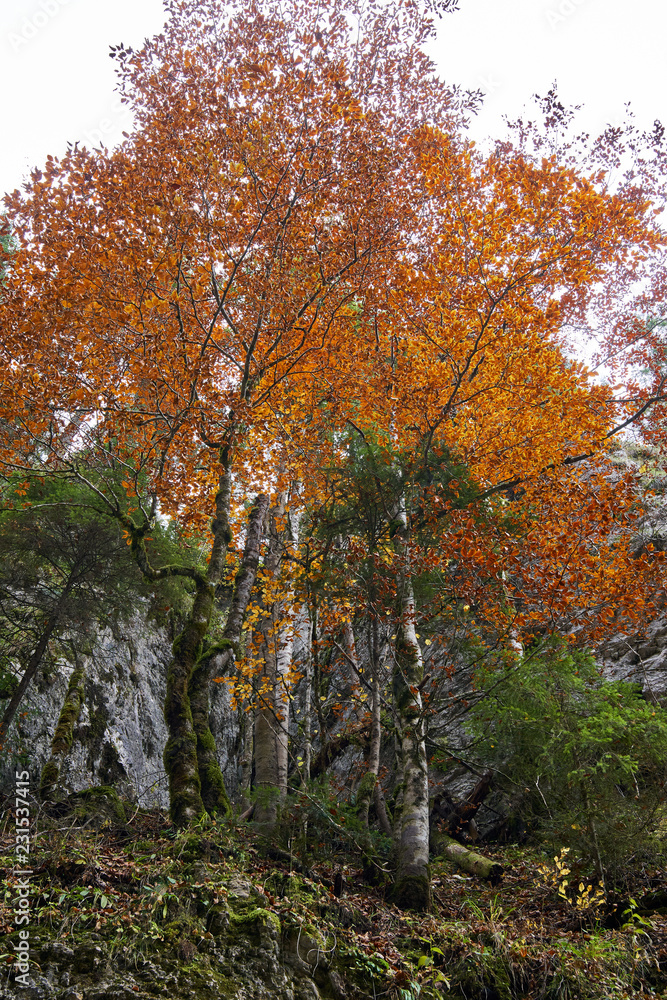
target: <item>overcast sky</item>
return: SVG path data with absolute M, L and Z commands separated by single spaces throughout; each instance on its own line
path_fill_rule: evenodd
M 438 38 L 431 51 L 446 81 L 486 92 L 485 108 L 472 128 L 476 138 L 497 134 L 504 114 L 516 115 L 535 92 L 544 94 L 556 79 L 563 102 L 584 105 L 585 126 L 593 131 L 622 118 L 628 100 L 641 124 L 649 128 L 656 117 L 667 123 L 667 98 L 664 31 L 667 15 L 655 0 L 635 0 L 631 8 L 626 0 L 460 0 L 460 12 L 445 16 L 438 24 Z M 3 82 L 1 108 L 0 191 L 14 189 L 33 165 L 42 166 L 47 154 L 61 155 L 68 140 L 112 146 L 130 121 L 114 93 L 114 65 L 108 54 L 110 44 L 139 45 L 145 36 L 159 31 L 164 20 L 160 0 L 4 0 L 0 5 L 0 51 Z

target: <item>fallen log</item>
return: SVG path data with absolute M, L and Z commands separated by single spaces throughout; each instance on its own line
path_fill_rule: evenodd
M 437 834 L 435 838 L 435 846 L 438 851 L 465 871 L 490 881 L 492 885 L 497 885 L 503 878 L 503 869 L 500 864 L 470 850 L 445 834 Z

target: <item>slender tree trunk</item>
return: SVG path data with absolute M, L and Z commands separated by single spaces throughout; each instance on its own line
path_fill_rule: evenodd
M 380 648 L 380 640 L 377 617 L 373 614 L 371 619 L 370 632 L 371 665 L 372 675 L 371 732 L 371 739 L 369 753 L 369 772 L 375 776 L 373 788 L 373 799 L 380 828 L 385 834 L 392 835 L 392 831 L 387 814 L 385 801 L 381 785 L 378 779 L 380 763 L 382 733 L 381 714 L 381 682 L 380 673 L 382 669 L 382 658 Z
M 302 632 L 303 643 L 306 650 L 306 658 L 304 674 L 303 703 L 303 750 L 304 764 L 302 774 L 304 784 L 311 780 L 312 760 L 312 721 L 311 717 L 312 705 L 312 673 L 313 645 L 317 640 L 317 606 L 314 601 L 312 605 L 308 607 L 308 617 Z
M 74 581 L 73 574 L 70 574 L 56 608 L 53 613 L 46 621 L 34 650 L 18 685 L 12 696 L 0 722 L 0 745 L 5 736 L 22 700 L 26 690 L 37 670 L 48 647 L 49 640 L 60 624 L 62 609 L 71 591 Z
M 404 793 L 404 765 L 401 748 L 401 742 L 397 731 L 394 738 L 394 745 L 395 765 L 394 769 L 395 777 L 395 795 L 393 803 L 393 814 L 394 820 L 392 830 L 395 857 L 398 858 L 400 850 L 401 832 L 401 828 L 400 817 L 402 812 Z
M 399 580 L 400 621 L 397 630 L 393 676 L 393 697 L 398 720 L 403 784 L 402 806 L 395 814 L 395 840 L 397 851 L 397 870 L 394 887 L 394 898 L 399 906 L 420 911 L 430 908 L 429 847 L 429 813 L 428 776 L 422 700 L 419 686 L 423 679 L 423 660 L 415 629 L 415 601 L 412 581 L 409 527 L 405 506 L 402 502 L 398 516 L 400 529 L 395 538 L 402 564 Z
M 329 756 L 327 732 L 322 709 L 322 686 L 322 677 L 320 653 L 320 646 L 315 633 L 312 645 L 312 678 L 311 705 L 311 720 L 312 718 L 312 707 L 314 703 L 317 719 L 320 744 L 320 755 L 324 763 L 324 771 L 329 763 Z
M 241 711 L 240 727 L 242 736 L 241 779 L 241 812 L 245 812 L 251 805 L 249 797 L 252 787 L 254 748 L 254 722 L 252 716 L 245 711 Z
M 255 720 L 255 780 L 258 796 L 254 817 L 268 832 L 276 825 L 279 802 L 287 795 L 287 712 L 289 707 L 285 677 L 292 655 L 292 628 L 285 627 L 286 601 L 271 595 L 258 628 L 258 636 L 263 662 L 263 672 L 260 676 L 260 689 Z M 285 517 L 286 497 L 282 496 L 270 515 L 270 530 L 265 565 L 268 588 L 275 587 L 278 580 L 286 537 L 286 529 L 277 523 Z
M 368 618 L 368 646 L 370 657 L 372 674 L 371 691 L 371 717 L 369 751 L 367 761 L 367 769 L 357 790 L 357 814 L 362 823 L 368 830 L 370 804 L 373 799 L 379 768 L 381 737 L 380 726 L 380 717 L 379 686 L 374 683 L 377 673 L 375 669 L 375 652 L 371 618 L 370 614 Z M 359 675 L 361 671 L 358 659 L 352 626 L 345 622 L 343 640 L 346 654 L 355 671 Z
M 206 576 L 196 580 L 196 589 L 192 609 L 182 632 L 173 645 L 173 657 L 168 671 L 165 704 L 165 714 L 168 736 L 163 759 L 169 782 L 170 816 L 176 827 L 185 827 L 205 814 L 205 807 L 202 799 L 197 754 L 197 737 L 194 729 L 188 690 L 191 676 L 199 658 L 214 608 L 216 587 L 223 575 L 226 554 L 231 538 L 228 516 L 231 492 L 231 464 L 226 453 L 221 453 L 222 473 L 216 498 L 216 517 L 212 526 L 214 538 Z
M 75 666 L 69 681 L 67 691 L 52 741 L 50 759 L 43 767 L 40 780 L 40 798 L 46 802 L 53 802 L 58 796 L 62 765 L 72 746 L 74 728 L 78 720 L 84 700 L 84 684 L 88 657 L 75 652 Z
M 255 581 L 259 563 L 261 543 L 269 500 L 266 495 L 258 495 L 249 514 L 243 557 L 235 581 L 232 600 L 221 642 L 201 657 L 195 665 L 189 681 L 188 690 L 194 730 L 197 742 L 197 760 L 203 804 L 210 815 L 217 813 L 228 815 L 231 811 L 231 805 L 225 788 L 224 779 L 218 762 L 215 741 L 209 725 L 210 702 L 209 697 L 210 686 L 214 673 L 223 674 L 231 669 L 240 638 L 245 614 Z
M 255 752 L 255 784 L 259 794 L 254 818 L 268 829 L 275 825 L 279 803 L 285 798 L 287 790 L 287 711 L 288 707 L 284 677 L 280 672 L 285 662 L 291 659 L 291 640 L 286 639 L 273 614 L 264 621 L 261 636 L 261 646 L 264 668 L 261 678 L 262 690 L 259 696 L 255 722 L 254 748 Z
M 285 800 L 287 793 L 288 769 L 288 731 L 289 699 L 288 676 L 293 654 L 293 637 L 291 623 L 288 627 L 288 633 L 281 636 L 276 653 L 276 682 L 274 696 L 274 708 L 277 725 L 276 738 L 276 751 L 277 783 L 280 803 Z

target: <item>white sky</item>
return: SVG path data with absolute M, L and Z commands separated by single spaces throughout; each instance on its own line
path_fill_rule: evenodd
M 594 131 L 623 117 L 624 105 L 629 100 L 640 124 L 649 128 L 656 117 L 667 123 L 667 89 L 665 85 L 665 31 L 667 15 L 656 0 L 616 0 L 460 0 L 461 11 L 442 18 L 432 53 L 447 81 L 487 92 L 486 107 L 472 129 L 476 138 L 498 133 L 503 114 L 516 115 L 536 91 L 544 95 L 555 78 L 563 103 L 584 104 L 586 127 Z M 17 187 L 31 166 L 42 166 L 47 154 L 61 155 L 68 140 L 112 146 L 129 123 L 127 113 L 114 94 L 114 64 L 108 55 L 109 44 L 139 45 L 145 35 L 159 31 L 164 19 L 160 0 L 4 0 L 0 4 L 0 63 L 3 79 L 0 119 L 0 192 Z

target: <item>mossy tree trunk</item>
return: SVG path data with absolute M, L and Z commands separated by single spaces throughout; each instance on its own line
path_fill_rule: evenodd
M 190 680 L 200 658 L 214 608 L 216 588 L 223 578 L 227 551 L 231 540 L 229 520 L 232 478 L 231 465 L 232 447 L 235 425 L 232 417 L 224 443 L 219 448 L 220 473 L 215 501 L 215 517 L 211 525 L 213 540 L 206 570 L 195 566 L 179 565 L 152 566 L 145 543 L 156 513 L 156 499 L 150 513 L 146 513 L 139 523 L 119 509 L 114 514 L 129 534 L 133 556 L 145 577 L 153 582 L 170 577 L 183 576 L 193 580 L 195 590 L 192 606 L 182 631 L 173 643 L 172 658 L 168 668 L 164 712 L 168 735 L 163 758 L 169 786 L 170 816 L 176 827 L 185 827 L 202 817 L 205 813 L 197 755 L 197 735 L 194 728 L 189 692 Z
M 405 507 L 402 502 L 397 519 L 400 527 L 394 540 L 401 557 L 401 569 L 398 582 L 399 612 L 400 618 L 396 636 L 393 676 L 393 695 L 399 733 L 401 766 L 403 781 L 401 808 L 395 813 L 395 842 L 397 854 L 397 869 L 393 893 L 396 903 L 401 907 L 422 911 L 430 909 L 429 848 L 429 811 L 428 778 L 423 709 L 420 687 L 423 680 L 423 660 L 415 629 L 415 602 L 412 578 L 409 528 Z
M 74 729 L 79 717 L 84 699 L 84 686 L 88 657 L 75 651 L 75 662 L 74 669 L 70 677 L 66 694 L 52 741 L 50 758 L 42 769 L 40 780 L 40 798 L 45 802 L 53 802 L 58 796 L 62 765 L 72 746 Z
M 203 804 L 209 814 L 230 814 L 231 807 L 218 761 L 215 741 L 209 725 L 210 702 L 209 697 L 210 686 L 214 672 L 222 674 L 231 669 L 240 640 L 245 615 L 255 581 L 259 562 L 262 537 L 269 501 L 268 495 L 259 495 L 254 502 L 249 515 L 243 557 L 235 579 L 233 596 L 221 642 L 200 657 L 191 675 L 188 687 L 193 726 L 196 737 L 197 762 Z
M 223 575 L 227 550 L 232 537 L 228 519 L 231 493 L 231 464 L 224 452 L 221 456 L 223 469 L 216 498 L 216 516 L 212 526 L 214 538 L 206 574 L 195 576 L 195 595 L 191 611 L 183 630 L 174 643 L 172 660 L 168 670 L 165 712 L 168 736 L 163 759 L 169 782 L 170 816 L 175 826 L 184 827 L 200 818 L 206 812 L 202 797 L 197 752 L 197 736 L 194 729 L 189 693 L 190 679 L 200 656 L 215 604 L 215 590 Z
M 254 818 L 269 832 L 276 823 L 279 803 L 287 795 L 287 753 L 288 747 L 287 716 L 289 704 L 286 677 L 292 654 L 292 624 L 286 620 L 288 613 L 287 602 L 284 597 L 277 598 L 277 589 L 283 555 L 289 539 L 289 520 L 286 516 L 286 498 L 284 494 L 271 511 L 269 535 L 265 565 L 266 574 L 264 603 L 265 611 L 258 626 L 258 637 L 263 663 L 263 669 L 259 679 L 260 689 L 255 719 L 255 785 L 259 793 Z

